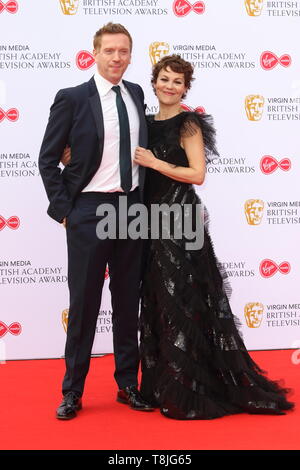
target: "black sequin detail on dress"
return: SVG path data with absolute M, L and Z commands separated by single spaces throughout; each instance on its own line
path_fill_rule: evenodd
M 150 240 L 147 245 L 146 262 L 142 293 L 141 316 L 141 347 L 142 375 L 141 392 L 146 399 L 160 407 L 161 413 L 168 417 L 178 419 L 210 419 L 236 413 L 282 414 L 294 405 L 286 400 L 287 390 L 274 381 L 270 381 L 249 355 L 238 330 L 239 322 L 233 315 L 228 301 L 229 287 L 226 276 L 220 272 L 210 237 L 206 226 L 203 249 L 197 250 L 185 250 L 185 239 L 162 239 Z M 152 115 L 148 117 L 150 148 L 158 158 L 179 166 L 189 166 L 186 155 L 180 144 L 181 136 L 193 135 L 200 126 L 204 140 L 207 161 L 212 154 L 217 154 L 215 146 L 215 134 L 210 116 L 185 112 L 164 121 L 155 121 Z M 192 185 L 176 181 L 152 170 L 148 170 L 145 191 L 147 204 L 190 204 L 197 205 L 200 201 Z

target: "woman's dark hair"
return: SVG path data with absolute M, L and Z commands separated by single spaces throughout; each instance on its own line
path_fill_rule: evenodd
M 173 55 L 164 56 L 158 63 L 153 66 L 152 72 L 152 76 L 151 80 L 152 86 L 155 93 L 154 85 L 156 82 L 159 74 L 161 70 L 165 70 L 169 68 L 174 72 L 178 73 L 182 73 L 184 76 L 185 87 L 186 87 L 188 91 L 191 87 L 191 83 L 194 79 L 192 76 L 194 71 L 193 67 L 191 63 L 183 59 L 178 55 L 173 54 Z M 186 95 L 185 93 L 183 99 Z

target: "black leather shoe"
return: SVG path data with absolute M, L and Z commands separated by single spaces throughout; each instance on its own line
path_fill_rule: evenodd
M 82 401 L 80 396 L 74 392 L 71 391 L 65 394 L 62 402 L 58 408 L 56 412 L 56 417 L 59 419 L 64 420 L 68 420 L 73 418 L 77 416 L 77 411 L 81 409 L 82 407 Z
M 136 386 L 130 386 L 132 387 L 127 387 L 123 390 L 119 390 L 117 394 L 117 401 L 121 403 L 129 405 L 132 409 L 140 411 L 153 411 L 154 409 L 155 408 L 145 401 L 138 390 Z

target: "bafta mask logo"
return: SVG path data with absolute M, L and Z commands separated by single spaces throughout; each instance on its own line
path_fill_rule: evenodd
M 152 65 L 156 65 L 159 61 L 160 59 L 166 55 L 168 55 L 170 48 L 169 44 L 165 42 L 152 42 L 149 47 L 149 54 L 151 61 Z
M 255 303 L 247 303 L 244 308 L 244 313 L 246 321 L 247 326 L 250 328 L 256 328 L 260 327 L 263 319 L 264 305 L 258 302 L 253 302 Z
M 61 5 L 62 11 L 64 15 L 74 15 L 77 13 L 79 2 L 79 0 L 59 0 Z
M 245 0 L 245 4 L 248 15 L 253 17 L 260 16 L 262 11 L 263 5 L 263 1 L 265 0 Z
M 264 207 L 264 203 L 262 200 L 256 199 L 250 199 L 245 202 L 244 208 L 247 221 L 249 225 L 259 225 L 261 222 L 263 214 Z
M 64 309 L 62 313 L 62 323 L 65 331 L 67 334 L 68 320 L 69 309 Z
M 264 97 L 260 95 L 247 95 L 245 99 L 245 107 L 247 118 L 251 121 L 259 121 L 261 118 L 263 113 L 264 103 Z

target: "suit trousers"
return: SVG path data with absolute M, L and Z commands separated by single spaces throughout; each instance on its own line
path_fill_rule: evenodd
M 76 200 L 73 208 L 67 219 L 68 277 L 70 296 L 70 302 L 66 346 L 65 351 L 66 371 L 63 383 L 63 395 L 70 390 L 82 395 L 86 376 L 89 370 L 90 358 L 100 306 L 106 267 L 108 263 L 110 279 L 109 287 L 111 292 L 112 308 L 113 341 L 115 361 L 115 370 L 114 377 L 120 389 L 133 385 L 137 385 L 137 377 L 139 362 L 138 335 L 138 320 L 141 274 L 142 240 L 122 239 L 118 238 L 118 231 L 119 225 L 117 221 L 117 239 L 99 239 L 96 232 L 97 223 L 105 216 L 96 216 L 97 207 L 102 204 L 110 204 L 115 207 L 117 220 L 119 216 L 119 198 L 127 198 L 128 209 L 132 204 L 141 202 L 138 189 L 130 192 L 127 196 L 123 193 L 103 193 L 93 192 L 81 193 Z M 128 223 L 133 219 L 128 217 Z

